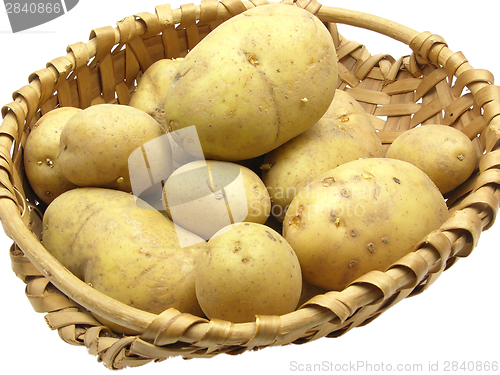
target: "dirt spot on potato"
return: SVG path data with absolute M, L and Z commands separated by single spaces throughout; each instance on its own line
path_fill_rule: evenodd
M 324 178 L 321 182 L 322 182 L 324 187 L 328 187 L 332 185 L 332 184 L 336 182 L 335 178 L 333 177 L 328 177 Z
M 368 251 L 371 253 L 375 253 L 375 245 L 372 243 L 368 243 L 367 246 Z

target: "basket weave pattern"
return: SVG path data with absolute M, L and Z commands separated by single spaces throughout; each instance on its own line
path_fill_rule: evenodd
M 321 6 L 316 0 L 294 2 L 320 17 L 330 31 L 339 57 L 339 89 L 348 91 L 371 114 L 383 143 L 387 146 L 401 133 L 420 124 L 441 124 L 462 130 L 474 143 L 480 158 L 478 169 L 468 181 L 447 195 L 451 216 L 440 229 L 429 234 L 415 249 L 384 272 L 376 271 L 364 275 L 341 292 L 330 292 L 314 297 L 295 312 L 282 316 L 257 316 L 255 322 L 237 324 L 215 319 L 209 320 L 169 309 L 158 316 L 126 306 L 97 292 L 66 271 L 49 255 L 40 242 L 44 207 L 36 198 L 27 182 L 22 163 L 23 146 L 30 129 L 41 116 L 60 106 L 84 108 L 100 103 L 128 103 L 141 74 L 158 59 L 182 57 L 220 23 L 250 7 L 266 4 L 266 0 L 243 2 L 239 0 L 202 0 L 200 5 L 187 4 L 173 10 L 168 4 L 156 6 L 156 14 L 142 13 L 118 21 L 116 28 L 106 27 L 93 30 L 89 41 L 68 46 L 66 55 L 50 61 L 46 67 L 29 75 L 30 83 L 13 93 L 14 101 L 2 108 L 3 123 L 0 128 L 0 214 L 5 231 L 14 242 L 10 250 L 13 271 L 27 284 L 26 294 L 35 311 L 46 313 L 45 318 L 50 327 L 58 330 L 61 338 L 69 344 L 85 346 L 111 369 L 142 365 L 151 361 L 180 355 L 186 358 L 214 356 L 221 353 L 236 354 L 266 346 L 308 342 L 325 336 L 336 337 L 355 327 L 367 324 L 387 309 L 404 299 L 424 291 L 459 258 L 468 256 L 476 245 L 481 232 L 493 225 L 500 201 L 500 90 L 494 83 L 492 73 L 471 67 L 461 52 L 451 52 L 443 38 L 427 32 L 420 33 L 385 20 L 342 9 Z M 396 59 L 389 55 L 371 55 L 364 45 L 344 38 L 337 30 L 337 22 L 358 26 L 386 35 L 410 46 L 409 55 Z M 128 335 L 117 334 L 94 319 L 88 309 L 137 333 Z

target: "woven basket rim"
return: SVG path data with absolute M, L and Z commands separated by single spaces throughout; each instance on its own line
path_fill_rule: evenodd
M 0 128 L 3 134 L 18 136 L 5 136 L 0 139 L 0 148 L 10 174 L 5 180 L 10 183 L 3 194 L 7 199 L 0 199 L 0 213 L 5 231 L 17 244 L 44 277 L 75 302 L 113 322 L 142 333 L 155 342 L 158 325 L 181 315 L 188 323 L 183 323 L 184 330 L 176 335 L 184 342 L 196 343 L 204 338 L 208 330 L 224 326 L 223 322 L 206 320 L 169 310 L 162 314 L 156 315 L 125 305 L 95 290 L 78 279 L 51 257 L 26 224 L 23 218 L 28 209 L 24 195 L 16 186 L 23 186 L 10 154 L 19 144 L 26 120 L 33 117 L 42 103 L 51 94 L 44 91 L 40 72 L 35 72 L 30 77 L 29 90 L 23 89 L 14 94 L 15 101 L 2 108 L 3 123 Z M 383 302 L 398 290 L 414 285 L 426 275 L 415 275 L 405 265 L 409 258 L 384 273 L 374 272 L 375 285 L 369 277 L 358 280 L 341 292 L 329 292 L 303 307 L 281 317 L 279 323 L 281 332 L 271 332 L 268 327 L 276 323 L 276 317 L 257 316 L 255 322 L 233 324 L 232 337 L 225 342 L 230 345 L 265 346 L 275 341 L 278 335 L 285 337 L 299 324 L 303 331 L 326 322 L 340 324 L 360 307 L 379 304 Z M 492 202 L 485 198 L 484 190 L 478 189 L 478 199 L 468 197 L 440 229 L 432 233 L 416 247 L 418 255 L 432 267 L 445 269 L 445 254 L 464 252 L 465 256 L 477 244 L 481 231 L 486 230 L 494 223 L 499 200 Z M 456 54 L 448 48 L 442 38 L 427 32 L 419 32 L 395 22 L 364 13 L 320 5 L 314 1 L 297 1 L 298 5 L 314 13 L 324 22 L 343 24 L 360 27 L 384 35 L 408 45 L 422 63 L 429 61 L 437 66 L 448 67 Z M 498 120 L 500 95 L 492 83 L 485 81 L 471 81 L 466 85 L 474 97 L 481 97 L 478 101 L 489 121 Z M 90 61 L 98 56 L 101 50 L 98 40 L 108 38 L 108 44 L 120 50 L 123 43 L 122 36 L 123 30 L 118 26 L 114 28 L 108 27 L 92 30 L 91 39 L 84 45 Z M 181 24 L 185 21 L 181 9 L 172 9 L 170 22 L 154 23 L 146 13 L 134 18 L 137 35 L 156 35 L 172 24 Z M 500 166 L 498 139 L 486 134 L 487 151 L 480 167 L 481 173 Z M 217 4 L 218 17 L 227 18 L 254 5 L 262 5 L 263 1 L 248 2 L 226 1 Z M 67 67 L 68 76 L 82 65 L 74 46 L 68 46 L 68 53 L 64 58 L 72 64 Z M 455 67 L 450 73 L 458 79 L 473 68 L 466 62 Z M 48 64 L 46 69 L 55 77 L 64 79 L 54 64 Z M 201 4 L 194 7 L 195 20 L 202 18 Z M 157 7 L 157 16 L 164 9 Z M 485 183 L 481 188 L 490 189 Z

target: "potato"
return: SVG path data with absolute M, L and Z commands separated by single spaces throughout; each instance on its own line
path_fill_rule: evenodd
M 433 181 L 443 194 L 450 192 L 468 179 L 475 169 L 478 160 L 475 148 L 470 139 L 460 130 L 447 126 L 430 124 L 408 130 L 395 139 L 387 151 L 386 157 L 407 161 L 424 171 Z
M 165 110 L 170 128 L 175 130 L 195 125 L 206 159 L 235 161 L 253 158 L 270 151 L 314 125 L 326 111 L 333 98 L 338 78 L 336 52 L 331 35 L 319 19 L 309 12 L 294 5 L 277 3 L 252 8 L 224 22 L 192 49 L 181 63 L 178 72 L 167 92 Z M 183 139 L 178 139 L 179 144 L 183 145 Z
M 132 96 L 129 105 L 142 110 L 151 116 L 165 129 L 167 128 L 165 117 L 164 109 L 166 92 L 171 82 L 175 76 L 179 65 L 183 58 L 177 59 L 161 59 L 152 64 L 144 73 L 140 79 L 136 90 Z
M 158 314 L 171 307 L 175 308 L 182 312 L 198 315 L 202 314 L 195 295 L 194 275 L 196 262 L 206 243 L 200 237 L 197 244 L 189 247 L 181 247 L 179 236 L 189 235 L 195 239 L 194 235 L 176 230 L 172 222 L 156 210 L 139 208 L 133 195 L 117 190 L 88 187 L 70 190 L 62 194 L 48 206 L 43 219 L 43 246 L 67 269 L 95 289 L 121 302 L 139 309 Z
M 294 198 L 287 211 L 283 225 L 283 236 L 290 244 L 298 256 L 305 280 L 324 289 L 340 291 L 357 278 L 372 270 L 384 271 L 392 264 L 413 249 L 428 234 L 439 227 L 449 216 L 444 198 L 429 177 L 419 169 L 411 164 L 400 160 L 381 158 L 366 158 L 349 162 L 324 173 L 316 178 Z
M 364 141 L 358 135 L 348 128 L 343 126 L 341 121 L 330 118 L 322 118 L 314 126 L 266 155 L 263 166 L 263 180 L 269 191 L 272 202 L 272 208 L 271 212 L 278 220 L 283 221 L 287 207 L 297 193 L 317 176 L 348 161 L 371 156 L 364 145 Z
M 248 222 L 265 223 L 269 216 L 271 207 L 269 194 L 261 179 L 251 170 L 243 166 L 230 162 L 201 160 L 189 163 L 178 169 L 168 178 L 164 185 L 164 190 L 167 212 L 170 218 L 178 225 L 208 240 L 218 231 L 229 224 L 241 222 Z
M 371 157 L 384 157 L 384 152 L 382 144 L 370 117 L 359 103 L 348 93 L 337 89 L 334 99 L 329 107 L 323 117 L 335 119 L 341 122 L 344 127 L 348 128 L 364 140 L 364 145 L 369 152 Z
M 227 320 L 231 322 L 249 322 L 254 321 L 256 315 L 281 315 L 294 311 L 300 299 L 302 286 L 302 280 L 299 262 L 293 250 L 280 234 L 264 225 L 255 223 L 241 223 L 233 227 L 230 226 L 221 230 L 222 234 L 217 234 L 208 241 L 206 250 L 202 252 L 197 264 L 195 282 L 196 294 L 201 307 L 207 317 Z
M 159 124 L 150 116 L 139 109 L 124 105 L 114 104 L 98 104 L 83 110 L 68 121 L 62 130 L 61 134 L 58 161 L 62 175 L 75 185 L 82 187 L 92 186 L 110 188 L 131 192 L 132 188 L 130 179 L 128 159 L 132 152 L 165 133 Z M 163 162 L 165 179 L 173 170 L 170 146 L 167 144 L 155 152 L 155 158 Z
M 53 110 L 43 116 L 36 122 L 27 138 L 24 149 L 24 163 L 26 175 L 31 186 L 35 194 L 39 197 L 42 202 L 48 204 L 63 192 L 77 187 L 66 179 L 61 173 L 57 159 L 62 128 L 71 117 L 81 111 L 81 109 L 70 107 L 61 107 Z

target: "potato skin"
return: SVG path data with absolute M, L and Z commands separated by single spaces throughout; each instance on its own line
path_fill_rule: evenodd
M 279 233 L 264 225 L 255 223 L 241 223 L 233 227 L 224 228 L 212 238 L 208 242 L 206 250 L 202 252 L 197 265 L 195 285 L 198 300 L 207 317 L 227 320 L 233 322 L 251 322 L 255 320 L 255 315 L 281 315 L 294 311 L 300 299 L 302 287 L 302 280 L 300 267 L 297 257 L 292 249 Z
M 296 196 L 289 207 L 283 225 L 283 236 L 290 244 L 299 258 L 305 280 L 317 286 L 330 290 L 342 290 L 358 277 L 372 270 L 384 271 L 393 263 L 412 250 L 427 234 L 439 228 L 448 217 L 448 213 L 445 201 L 435 184 L 420 170 L 411 164 L 400 160 L 381 158 L 365 158 L 346 163 L 319 176 Z
M 269 194 L 262 180 L 249 168 L 230 162 L 207 160 L 190 162 L 176 170 L 164 184 L 164 192 L 167 214 L 175 223 L 207 240 L 211 238 L 216 232 L 231 223 L 230 218 L 235 222 L 248 222 L 265 223 L 270 214 L 271 205 Z M 180 208 L 175 210 L 175 218 L 172 214 L 177 202 L 182 202 Z M 227 204 L 230 205 L 231 218 L 228 214 Z M 222 203 L 222 212 L 219 211 Z M 237 185 L 233 185 L 237 179 Z M 201 203 L 200 199 L 205 199 Z
M 117 190 L 89 187 L 70 190 L 56 198 L 48 207 L 43 218 L 43 245 L 56 259 L 72 273 L 97 290 L 125 304 L 154 313 L 160 313 L 171 307 L 181 311 L 198 315 L 202 313 L 195 296 L 194 272 L 197 259 L 206 243 L 200 238 L 198 244 L 184 248 L 180 247 L 177 233 L 172 222 L 154 209 L 139 208 L 133 195 Z M 143 201 L 140 207 L 146 207 Z
M 62 128 L 70 118 L 80 112 L 82 109 L 71 107 L 61 107 L 53 110 L 41 117 L 35 124 L 28 136 L 26 142 L 24 149 L 24 164 L 26 175 L 35 194 L 39 197 L 42 202 L 48 204 L 65 191 L 75 188 L 76 186 L 65 178 L 61 173 L 57 159 Z
M 142 110 L 153 117 L 166 131 L 167 127 L 164 110 L 166 92 L 171 82 L 177 73 L 177 69 L 183 58 L 177 59 L 161 59 L 152 64 L 144 73 L 140 79 L 136 90 L 132 96 L 129 105 Z
M 407 161 L 416 166 L 427 174 L 439 188 L 442 194 L 450 192 L 468 179 L 475 169 L 478 161 L 475 147 L 469 138 L 459 130 L 449 126 L 429 124 L 414 128 L 407 131 L 394 140 L 387 150 L 386 157 Z
M 172 131 L 195 124 L 206 159 L 234 161 L 250 159 L 268 152 L 309 128 L 320 119 L 332 101 L 337 83 L 337 58 L 331 35 L 317 17 L 297 6 L 284 4 L 270 4 L 250 9 L 224 22 L 194 47 L 181 63 L 178 74 L 167 91 L 165 109 Z
M 312 127 L 266 155 L 263 166 L 263 180 L 269 191 L 272 201 L 272 213 L 278 220 L 283 221 L 287 207 L 297 193 L 317 176 L 344 163 L 360 158 L 370 157 L 371 153 L 365 148 L 364 141 L 354 132 L 340 121 L 332 118 L 322 118 Z
M 385 153 L 382 144 L 370 117 L 359 103 L 347 92 L 338 89 L 333 100 L 323 117 L 333 119 L 339 121 L 344 127 L 348 128 L 364 141 L 364 145 L 371 157 L 383 157 Z
M 61 132 L 58 160 L 62 175 L 78 187 L 87 187 L 91 186 L 109 188 L 130 192 L 132 191 L 129 172 L 128 160 L 131 153 L 149 141 L 166 134 L 160 125 L 150 116 L 139 109 L 124 105 L 114 104 L 98 104 L 83 110 L 68 121 Z M 170 147 L 166 147 L 155 156 L 163 160 L 165 165 L 172 165 Z M 170 167 L 170 173 L 174 167 Z

